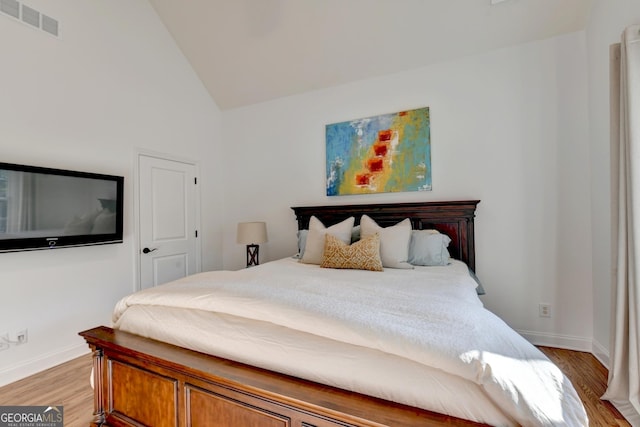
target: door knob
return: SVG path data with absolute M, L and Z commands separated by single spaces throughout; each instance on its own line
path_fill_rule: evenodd
M 146 247 L 141 251 L 145 254 L 148 254 L 149 253 L 157 250 L 159 248 L 148 249 L 150 248 Z

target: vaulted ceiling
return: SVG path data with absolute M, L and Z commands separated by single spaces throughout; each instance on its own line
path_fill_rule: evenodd
M 592 0 L 178 0 L 149 0 L 219 107 L 224 110 L 248 105 L 282 97 L 421 67 L 431 64 L 584 29 Z

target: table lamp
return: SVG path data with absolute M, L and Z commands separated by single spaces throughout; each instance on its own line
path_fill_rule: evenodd
M 267 235 L 266 222 L 243 222 L 238 224 L 237 229 L 237 243 L 242 244 L 246 244 L 247 252 L 247 267 L 259 265 L 259 244 L 264 243 L 268 241 Z

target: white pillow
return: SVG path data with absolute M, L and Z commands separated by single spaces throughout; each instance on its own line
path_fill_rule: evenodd
M 363 215 L 360 222 L 361 230 L 361 239 L 377 233 L 380 235 L 380 253 L 383 266 L 388 268 L 409 269 L 414 267 L 408 262 L 409 252 L 409 247 L 412 229 L 410 220 L 408 218 L 393 226 L 384 228 L 380 226 L 372 219 L 366 215 Z
M 323 223 L 314 216 L 311 216 L 309 224 L 309 230 L 307 236 L 304 252 L 299 262 L 311 264 L 321 264 L 324 250 L 325 236 L 327 233 L 336 237 L 346 244 L 350 244 L 352 229 L 355 221 L 355 217 L 350 217 L 339 223 L 326 228 Z

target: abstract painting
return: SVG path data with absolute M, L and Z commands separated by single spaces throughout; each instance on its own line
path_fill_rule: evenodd
M 424 191 L 431 191 L 430 122 L 429 107 L 326 125 L 326 192 L 328 196 L 341 195 L 395 192 Z

